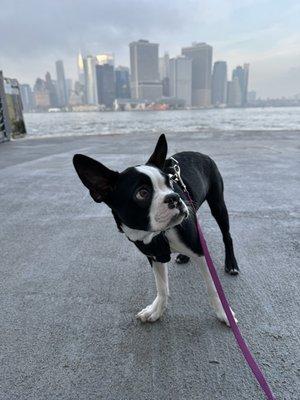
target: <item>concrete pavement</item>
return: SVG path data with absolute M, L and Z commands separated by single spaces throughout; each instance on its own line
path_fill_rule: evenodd
M 251 400 L 264 398 L 242 356 L 229 329 L 217 321 L 209 306 L 204 286 L 197 265 L 180 266 L 170 263 L 170 285 L 171 295 L 169 308 L 162 321 L 152 324 L 141 324 L 133 316 L 153 300 L 155 293 L 154 279 L 147 260 L 117 230 L 106 206 L 94 203 L 74 172 L 71 161 L 73 154 L 79 152 L 95 157 L 112 168 L 119 169 L 145 161 L 152 150 L 158 135 L 132 135 L 20 140 L 0 145 L 0 233 L 1 247 L 0 274 L 0 353 L 1 357 L 0 400 L 80 399 L 137 400 L 177 399 L 182 400 Z M 231 219 L 231 229 L 241 273 L 238 277 L 229 277 L 222 271 L 224 252 L 220 232 L 205 205 L 200 213 L 207 240 L 226 292 L 246 340 L 266 375 L 279 400 L 299 400 L 299 218 L 299 153 L 296 148 L 299 132 L 243 132 L 209 133 L 167 135 L 171 153 L 182 150 L 196 150 L 210 155 L 218 164 L 225 180 L 225 196 Z

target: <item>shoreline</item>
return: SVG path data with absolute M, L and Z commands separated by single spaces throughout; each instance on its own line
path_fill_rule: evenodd
M 10 142 L 15 142 L 35 140 L 70 138 L 97 137 L 129 136 L 136 135 L 157 135 L 161 132 L 138 132 L 134 132 L 118 133 L 94 133 L 72 134 L 59 134 L 35 135 L 27 134 L 23 137 L 17 138 L 12 138 Z M 167 132 L 169 131 L 160 130 L 168 135 L 187 134 L 194 135 L 201 134 L 218 134 L 218 133 L 226 135 L 227 134 L 236 134 L 259 133 L 290 133 L 300 133 L 300 126 L 299 129 L 252 129 L 220 130 L 214 129 L 216 130 L 209 129 L 185 132 L 177 131 Z
M 86 112 L 46 113 L 40 114 L 36 113 L 24 114 L 24 119 L 27 130 L 26 140 L 30 138 L 34 139 L 38 138 L 59 137 L 96 136 L 134 134 L 148 135 L 154 132 L 162 132 L 181 135 L 185 137 L 189 135 L 193 136 L 202 133 L 202 135 L 220 134 L 224 133 L 228 135 L 238 132 L 261 131 L 300 131 L 300 108 L 284 108 L 254 109 L 246 108 L 239 110 L 235 109 L 211 110 L 184 110 L 167 113 L 163 112 L 150 112 L 145 113 L 131 112 Z
M 74 113 L 78 114 L 87 113 L 101 113 L 99 114 L 106 113 L 132 113 L 130 112 L 137 113 L 150 112 L 159 113 L 185 111 L 209 111 L 216 110 L 220 111 L 225 110 L 236 110 L 261 109 L 296 108 L 300 108 L 300 104 L 298 105 L 282 105 L 274 106 L 276 105 L 262 106 L 258 106 L 236 107 L 224 107 L 190 108 L 166 109 L 165 110 L 145 109 L 120 110 L 114 110 L 110 109 L 106 110 L 84 110 L 80 111 L 72 110 L 47 111 L 37 111 L 23 112 L 23 114 L 65 114 Z

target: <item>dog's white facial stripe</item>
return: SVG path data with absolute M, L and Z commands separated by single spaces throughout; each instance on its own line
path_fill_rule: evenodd
M 167 194 L 173 192 L 166 186 L 164 178 L 159 171 L 159 170 L 153 167 L 144 165 L 140 165 L 142 166 L 135 167 L 138 171 L 148 176 L 151 180 L 154 190 L 155 191 L 167 191 Z
M 176 209 L 169 209 L 168 205 L 164 202 L 166 195 L 174 192 L 167 186 L 164 178 L 157 168 L 145 165 L 142 165 L 134 168 L 138 171 L 146 175 L 150 178 L 153 188 L 153 196 L 149 214 L 150 221 L 150 225 L 151 230 L 156 231 L 163 230 L 167 225 L 171 219 L 180 212 Z

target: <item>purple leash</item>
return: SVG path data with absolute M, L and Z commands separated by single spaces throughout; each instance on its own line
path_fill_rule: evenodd
M 253 373 L 265 395 L 268 400 L 276 400 L 267 381 L 247 345 L 234 318 L 220 281 L 217 272 L 210 255 L 204 236 L 197 217 L 196 211 L 193 204 L 193 201 L 180 175 L 180 168 L 178 162 L 172 157 L 171 157 L 176 163 L 174 167 L 175 173 L 175 178 L 174 180 L 180 183 L 190 202 L 194 210 L 195 214 L 197 231 L 201 248 L 202 248 L 207 265 L 216 289 L 229 323 L 239 347 L 242 353 Z
M 247 362 L 259 384 L 261 388 L 264 392 L 268 400 L 276 400 L 266 379 L 243 338 L 239 328 L 234 318 L 227 299 L 220 281 L 215 267 L 212 260 L 201 228 L 196 214 L 196 209 L 195 212 L 196 223 L 199 240 L 204 254 L 205 259 L 216 289 L 224 310 L 229 322 L 234 335 L 239 347 L 243 354 Z M 187 195 L 191 204 L 193 203 L 191 198 L 186 188 Z

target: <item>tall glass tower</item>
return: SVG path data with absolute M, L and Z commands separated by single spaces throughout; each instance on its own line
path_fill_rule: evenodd
M 57 84 L 58 96 L 59 106 L 63 107 L 67 106 L 68 102 L 67 89 L 65 77 L 63 61 L 62 60 L 58 60 L 57 62 L 56 60 L 56 66 Z
M 86 104 L 93 105 L 97 104 L 97 94 L 96 75 L 96 71 L 97 59 L 93 56 L 89 55 L 83 60 L 84 66 L 85 88 L 85 100 Z
M 225 105 L 227 100 L 227 63 L 224 61 L 216 61 L 214 64 L 212 78 L 212 103 L 216 106 Z
M 159 45 L 155 43 L 151 43 L 146 40 L 139 40 L 139 41 L 130 43 L 129 47 L 130 49 L 131 84 L 131 94 L 133 99 L 145 99 L 150 101 L 154 101 L 162 97 L 162 86 L 159 75 L 158 47 Z
M 182 55 L 184 55 L 192 60 L 192 106 L 197 107 L 207 107 L 211 105 L 211 80 L 212 58 L 212 52 L 213 50 L 211 46 L 205 43 L 195 43 L 189 47 L 182 48 Z

